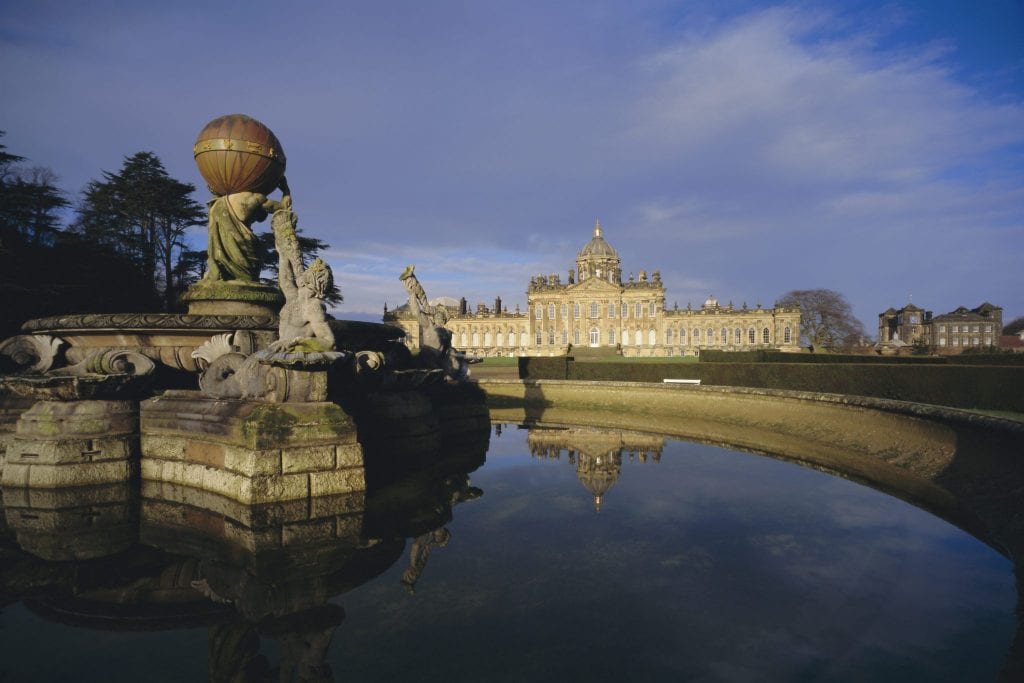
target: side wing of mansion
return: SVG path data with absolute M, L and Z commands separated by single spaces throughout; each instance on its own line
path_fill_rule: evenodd
M 710 296 L 700 308 L 665 308 L 665 291 L 659 272 L 640 271 L 637 281 L 631 276 L 623 283 L 619 255 L 604 238 L 599 222 L 590 241 L 578 252 L 575 269 L 570 269 L 565 284 L 557 274 L 533 277 L 527 291 L 527 312 L 509 312 L 497 298 L 493 309 L 479 303 L 475 312 L 468 309 L 465 300 L 441 299 L 430 302 L 446 306 L 451 317 L 445 326 L 453 333 L 453 346 L 467 353 L 482 356 L 564 355 L 571 345 L 619 350 L 625 356 L 664 356 L 697 355 L 701 349 L 733 350 L 772 349 L 799 351 L 800 310 L 796 308 L 734 308 L 731 304 L 723 306 Z M 414 349 L 420 344 L 418 324 L 405 305 L 384 314 L 384 320 L 401 325 L 407 331 L 406 342 Z

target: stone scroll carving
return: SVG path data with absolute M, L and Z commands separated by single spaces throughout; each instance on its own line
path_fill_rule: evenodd
M 55 365 L 62 347 L 66 346 L 66 342 L 58 338 L 46 335 L 19 335 L 0 342 L 0 370 L 36 374 L 45 373 Z

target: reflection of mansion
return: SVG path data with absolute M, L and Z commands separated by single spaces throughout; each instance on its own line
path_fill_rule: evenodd
M 580 250 L 564 284 L 558 274 L 535 276 L 527 289 L 527 312 L 508 312 L 497 298 L 492 309 L 481 303 L 472 312 L 464 300 L 437 299 L 430 302 L 447 306 L 451 317 L 446 326 L 453 333 L 453 346 L 468 353 L 483 356 L 562 355 L 572 346 L 602 348 L 629 356 L 662 356 L 697 355 L 701 349 L 746 350 L 767 348 L 798 351 L 800 312 L 795 308 L 735 308 L 731 303 L 722 306 L 711 296 L 698 308 L 665 307 L 665 291 L 659 271 L 640 271 L 636 280 L 631 273 L 623 282 L 619 255 L 604 238 L 599 222 L 590 241 Z M 419 330 L 406 305 L 385 313 L 384 320 L 397 323 L 407 330 L 407 342 L 414 348 L 419 347 Z
M 636 432 L 596 430 L 581 428 L 561 429 L 531 429 L 528 435 L 528 446 L 533 457 L 552 459 L 560 459 L 564 451 L 570 464 L 575 466 L 578 479 L 594 498 L 595 509 L 600 510 L 603 495 L 616 483 L 620 474 L 624 453 L 631 460 L 659 462 L 665 441 L 663 437 Z

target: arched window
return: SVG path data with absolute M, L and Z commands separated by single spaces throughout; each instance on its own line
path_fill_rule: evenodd
M 607 308 L 608 318 L 613 319 L 616 317 L 616 304 L 609 304 Z
M 638 329 L 635 332 L 635 346 L 641 346 L 643 342 L 642 331 Z
M 748 341 L 751 345 L 756 343 L 756 334 L 754 328 L 748 328 Z
M 579 328 L 575 328 L 573 334 L 573 341 L 574 345 L 579 345 L 580 343 L 580 332 Z
M 495 341 L 497 347 L 502 347 L 504 343 L 504 335 L 499 329 L 495 334 Z
M 528 346 L 528 336 L 526 330 L 521 330 L 520 335 L 520 346 L 524 348 Z
M 651 318 L 655 317 L 656 311 L 656 303 L 652 302 L 649 305 L 648 310 L 648 314 Z
M 580 316 L 580 304 L 576 303 L 572 305 L 572 317 L 577 318 L 581 317 Z
M 622 303 L 621 308 L 621 318 L 626 319 L 628 316 L 628 304 L 626 303 Z
M 743 339 L 742 330 L 737 327 L 734 331 L 734 344 L 741 344 Z
M 622 333 L 622 345 L 625 346 L 629 346 L 629 330 L 623 330 Z
M 770 343 L 770 333 L 769 328 L 765 327 L 762 331 L 762 343 L 766 344 Z
M 654 329 L 650 329 L 648 335 L 648 343 L 650 346 L 654 346 L 657 344 L 656 337 L 656 332 Z
M 539 303 L 535 305 L 535 318 L 539 320 L 543 317 L 543 305 Z
M 680 345 L 687 345 L 687 333 L 684 327 L 679 330 L 679 341 Z
M 555 319 L 555 304 L 553 303 L 549 303 L 548 308 L 548 317 L 551 321 Z
M 466 348 L 467 344 L 467 333 L 463 330 L 460 335 L 460 347 Z
M 569 330 L 562 330 L 562 346 L 564 346 L 569 343 Z
M 615 345 L 615 338 L 616 334 L 615 329 L 608 329 L 608 341 L 609 345 Z
M 488 347 L 492 346 L 492 335 L 490 331 L 486 331 L 484 338 L 484 347 Z
M 548 332 L 548 344 L 550 345 L 554 345 L 555 343 L 555 332 L 552 328 Z
M 788 325 L 784 329 L 784 344 L 791 344 L 792 340 L 792 336 L 791 329 Z M 944 339 L 943 342 L 944 345 Z
M 599 341 L 599 331 L 597 327 L 592 327 L 589 332 L 589 342 L 590 346 L 598 346 L 600 342 Z
M 599 305 L 595 302 L 591 302 L 589 308 L 589 318 L 599 318 Z
M 634 317 L 638 319 L 642 317 L 643 310 L 643 306 L 641 302 L 636 302 L 634 308 Z
M 671 328 L 667 328 L 665 335 L 665 341 L 666 345 L 672 345 L 673 341 L 673 331 Z
M 714 344 L 714 332 L 712 328 L 707 328 L 706 332 L 706 336 L 705 343 L 711 345 L 709 344 Z
M 729 332 L 727 328 L 723 327 L 721 330 L 720 344 L 724 345 L 728 344 Z
M 507 334 L 507 342 L 509 347 L 515 347 L 515 334 L 513 330 L 509 330 Z
M 538 329 L 536 332 L 535 337 L 535 342 L 537 346 L 539 346 L 543 343 L 543 338 L 542 331 Z
M 474 331 L 472 335 L 472 345 L 477 348 L 480 344 L 480 335 L 478 331 Z

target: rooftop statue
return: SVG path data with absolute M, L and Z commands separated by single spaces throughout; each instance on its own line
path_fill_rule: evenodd
M 468 362 L 464 355 L 456 351 L 452 346 L 452 336 L 450 331 L 444 327 L 449 317 L 447 309 L 442 305 L 430 306 L 423 288 L 414 274 L 415 265 L 409 265 L 399 277 L 409 294 L 409 310 L 417 320 L 421 337 L 420 352 L 421 359 L 444 370 L 447 377 L 452 380 L 462 380 L 468 376 Z

